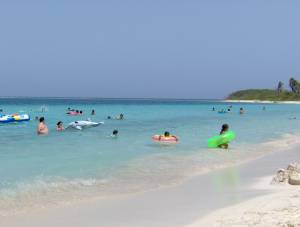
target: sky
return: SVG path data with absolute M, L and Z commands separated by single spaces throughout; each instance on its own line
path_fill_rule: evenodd
M 264 0 L 137 0 L 76 1 L 56 0 L 32 1 L 2 0 L 0 6 L 0 96 L 73 97 L 141 98 L 224 98 L 234 90 L 250 88 L 275 88 L 280 79 L 287 85 L 290 77 L 300 78 L 300 31 L 299 27 L 300 17 L 300 1 Z

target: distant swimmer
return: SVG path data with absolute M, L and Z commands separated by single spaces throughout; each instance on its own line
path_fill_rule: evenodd
M 113 118 L 111 116 L 107 116 L 108 121 L 109 120 Z
M 228 132 L 229 128 L 229 125 L 228 124 L 224 124 L 223 123 L 222 128 L 220 132 L 220 136 L 221 135 L 225 133 Z M 225 144 L 220 144 L 219 147 L 224 149 L 228 149 L 229 146 L 228 143 L 223 143 Z
M 96 115 L 96 113 L 94 109 L 93 109 L 91 113 L 91 115 Z
M 214 108 L 213 106 L 212 111 L 215 111 L 215 107 Z
M 244 114 L 245 112 L 243 108 L 241 107 L 239 112 L 240 114 Z
M 116 128 L 115 130 L 113 130 L 111 137 L 116 138 L 117 137 L 119 132 L 118 131 Z
M 39 124 L 38 123 L 37 134 L 42 135 L 48 134 L 48 129 L 45 123 L 45 121 L 44 117 L 41 117 L 39 120 L 40 123 Z
M 63 122 L 61 121 L 59 121 L 56 126 L 56 131 L 63 131 L 64 129 Z
M 295 117 L 290 117 L 289 120 L 294 120 L 298 118 Z
M 124 120 L 124 114 L 121 113 L 118 117 L 114 118 L 117 120 Z
M 266 109 L 266 107 L 264 105 L 262 109 L 264 112 Z

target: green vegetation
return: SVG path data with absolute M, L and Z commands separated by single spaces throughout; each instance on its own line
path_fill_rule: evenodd
M 289 86 L 290 90 L 288 90 L 284 89 L 284 85 L 282 81 L 279 81 L 277 88 L 273 90 L 271 89 L 250 89 L 237 91 L 231 94 L 227 97 L 227 99 L 232 100 L 257 100 L 284 101 L 300 101 L 300 83 L 292 77 L 289 81 Z

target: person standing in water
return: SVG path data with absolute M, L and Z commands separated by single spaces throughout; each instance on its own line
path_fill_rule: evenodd
M 225 134 L 227 131 L 228 133 L 229 127 L 229 125 L 228 124 L 224 124 L 223 123 L 222 128 L 220 132 L 220 135 Z M 228 149 L 229 146 L 227 142 L 226 144 L 223 144 L 219 145 L 219 147 L 224 149 Z
M 43 135 L 48 134 L 48 129 L 45 123 L 45 121 L 44 117 L 41 117 L 39 120 L 39 122 L 37 130 L 37 134 L 39 135 Z

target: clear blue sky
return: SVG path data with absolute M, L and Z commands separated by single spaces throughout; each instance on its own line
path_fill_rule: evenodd
M 222 98 L 235 89 L 252 88 L 275 87 L 278 80 L 283 80 L 286 84 L 290 76 L 300 79 L 300 31 L 299 27 L 300 17 L 300 1 L 294 0 L 285 1 L 281 0 L 234 0 L 153 0 L 145 1 L 141 0 L 73 1 L 56 0 L 48 1 L 10 1 L 0 1 L 0 96 L 82 96 L 105 97 L 128 97 L 209 98 Z

